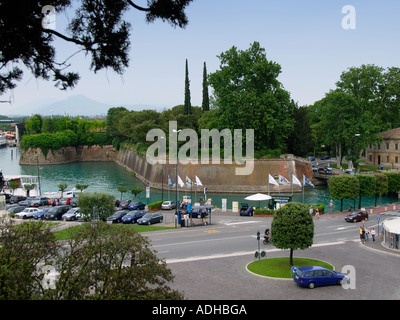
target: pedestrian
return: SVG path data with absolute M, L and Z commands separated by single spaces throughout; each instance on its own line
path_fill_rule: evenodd
M 371 233 L 372 239 L 373 244 L 375 241 L 376 232 L 374 228 L 372 228 Z
M 363 228 L 360 226 L 359 229 L 360 236 L 360 240 L 363 245 L 365 237 L 365 232 Z
M 312 206 L 310 206 L 310 208 L 309 212 L 311 216 L 313 215 L 314 211 Z
M 319 219 L 319 208 L 317 207 L 315 211 L 315 218 L 318 219 Z
M 369 240 L 370 230 L 367 228 L 369 227 L 365 228 L 365 241 L 368 242 Z

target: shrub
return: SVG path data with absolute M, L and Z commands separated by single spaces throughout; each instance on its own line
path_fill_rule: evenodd
M 155 202 L 148 205 L 148 209 L 151 210 L 156 210 L 161 209 L 161 204 L 162 206 L 163 201 L 157 201 L 159 202 Z
M 274 215 L 275 211 L 276 210 L 266 209 L 257 209 L 254 211 L 254 215 Z

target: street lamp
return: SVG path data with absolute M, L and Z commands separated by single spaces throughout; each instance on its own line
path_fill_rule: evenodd
M 175 221 L 177 221 L 178 217 L 178 134 L 183 130 L 177 130 L 173 129 L 173 133 L 177 133 L 176 138 L 176 178 L 175 182 L 176 188 L 176 211 L 175 213 L 176 217 Z M 177 227 L 176 222 L 175 223 L 175 227 Z
M 355 169 L 355 173 L 358 173 L 356 172 L 357 170 L 357 158 L 358 160 L 357 153 L 358 153 L 357 146 L 358 139 L 356 138 L 358 138 L 362 135 L 360 134 L 355 134 L 355 146 L 354 161 L 353 166 L 354 164 Z

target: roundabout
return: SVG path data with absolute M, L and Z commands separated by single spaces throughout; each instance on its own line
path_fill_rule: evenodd
M 246 266 L 247 271 L 258 276 L 269 278 L 287 280 L 293 279 L 292 267 L 289 263 L 289 258 L 283 257 L 279 257 L 277 258 L 271 258 L 262 260 L 258 260 L 250 263 Z M 335 270 L 334 266 L 329 263 L 324 261 L 306 258 L 293 258 L 294 266 L 298 267 L 298 268 L 310 266 L 320 266 L 326 268 L 330 270 Z

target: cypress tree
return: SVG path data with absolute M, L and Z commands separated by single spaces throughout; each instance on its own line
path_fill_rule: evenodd
M 209 105 L 209 96 L 207 78 L 207 71 L 206 62 L 204 62 L 203 75 L 203 94 L 202 107 L 203 111 L 208 111 L 210 110 Z
M 188 61 L 186 58 L 186 63 L 185 82 L 185 98 L 184 107 L 185 105 L 184 111 L 185 109 L 185 115 L 191 115 L 191 104 L 190 89 L 190 85 L 188 67 Z

